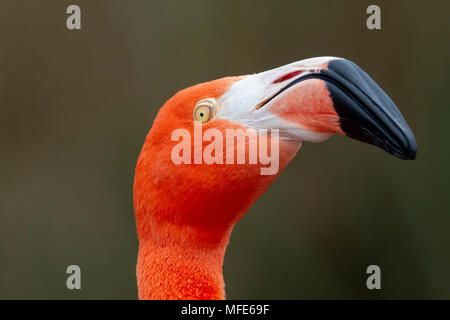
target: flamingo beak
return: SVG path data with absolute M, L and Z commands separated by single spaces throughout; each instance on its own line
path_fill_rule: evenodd
M 413 133 L 395 104 L 390 98 L 375 82 L 368 74 L 351 61 L 343 59 L 338 59 L 328 62 L 327 69 L 322 69 L 318 74 L 310 74 L 309 77 L 322 79 L 325 83 L 333 103 L 333 107 L 338 115 L 341 129 L 348 137 L 377 146 L 400 159 L 414 160 L 416 156 L 417 148 L 416 140 Z M 298 79 L 302 81 L 307 77 Z
M 396 105 L 371 77 L 353 62 L 345 59 L 333 57 L 318 57 L 299 61 L 271 70 L 249 76 L 235 83 L 221 101 L 226 106 L 219 111 L 218 116 L 233 121 L 237 121 L 250 128 L 279 129 L 281 138 L 315 142 L 323 141 L 336 132 L 360 141 L 374 145 L 401 159 L 415 159 L 417 148 L 415 137 Z

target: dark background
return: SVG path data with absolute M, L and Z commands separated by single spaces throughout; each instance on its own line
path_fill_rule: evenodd
M 226 76 L 259 72 L 305 58 L 324 55 L 340 56 L 353 60 L 371 75 L 395 101 L 416 135 L 419 150 L 416 161 L 401 161 L 378 149 L 340 136 L 320 144 L 305 143 L 296 158 L 235 228 L 225 259 L 224 272 L 228 299 L 288 298 L 450 298 L 449 125 L 450 79 L 449 4 L 445 1 L 187 1 L 1 1 L 0 7 L 0 298 L 133 299 L 137 297 L 135 267 L 138 247 L 132 203 L 132 187 L 135 163 L 145 137 L 160 106 L 178 90 L 193 84 Z M 66 9 L 69 4 L 79 4 L 82 12 L 82 30 L 70 32 L 66 27 Z M 78 264 L 82 271 L 82 290 L 69 291 L 66 287 L 66 266 Z M 366 266 L 378 264 L 382 271 L 382 290 L 369 291 L 366 287 Z M 367 30 L 366 9 L 371 3 L 381 6 L 382 30 Z

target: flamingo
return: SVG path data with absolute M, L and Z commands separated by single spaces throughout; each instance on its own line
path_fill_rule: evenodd
M 414 135 L 395 104 L 367 73 L 349 60 L 333 57 L 318 57 L 298 61 L 275 69 L 247 76 L 229 77 L 195 85 L 180 91 L 167 101 L 159 111 L 147 136 L 136 165 L 133 197 L 139 245 L 137 264 L 138 299 L 226 299 L 222 269 L 225 252 L 233 227 L 276 178 L 297 153 L 303 141 L 320 142 L 337 133 L 374 145 L 401 159 L 415 159 L 417 149 Z M 271 131 L 278 132 L 278 172 L 263 175 L 261 169 L 266 166 L 259 160 L 255 163 L 188 162 L 194 157 L 194 149 L 200 147 L 194 139 L 196 124 L 205 132 L 209 129 L 215 130 L 216 138 L 230 129 L 250 132 L 241 143 L 248 152 L 250 137 L 266 138 L 273 152 Z M 180 129 L 192 135 L 187 146 L 193 149 L 181 152 L 187 163 L 173 161 L 174 151 L 181 139 L 174 139 L 174 132 Z M 238 139 L 224 142 L 226 147 L 234 148 L 233 157 L 239 153 Z M 225 159 L 220 149 L 215 149 L 214 158 Z M 209 144 L 201 142 L 200 151 L 205 151 Z

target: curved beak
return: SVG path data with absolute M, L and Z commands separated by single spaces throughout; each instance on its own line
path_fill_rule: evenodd
M 374 145 L 401 159 L 415 159 L 417 148 L 415 137 L 396 105 L 372 78 L 354 63 L 345 59 L 333 57 L 320 57 L 300 61 L 275 69 L 249 76 L 235 83 L 221 100 L 227 107 L 220 109 L 218 116 L 240 122 L 250 128 L 279 129 L 281 137 L 305 141 L 320 142 L 336 132 L 357 140 Z
M 323 80 L 330 94 L 334 108 L 339 117 L 340 127 L 348 137 L 377 146 L 399 158 L 411 160 L 416 158 L 417 146 L 416 141 L 412 131 L 395 104 L 390 98 L 377 84 L 371 77 L 354 63 L 348 60 L 339 59 L 328 62 L 328 69 L 322 69 L 319 73 L 309 75 Z

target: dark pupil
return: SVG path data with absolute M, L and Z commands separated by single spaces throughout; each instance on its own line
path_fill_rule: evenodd
M 203 117 L 204 114 L 202 113 L 200 113 L 200 117 Z

